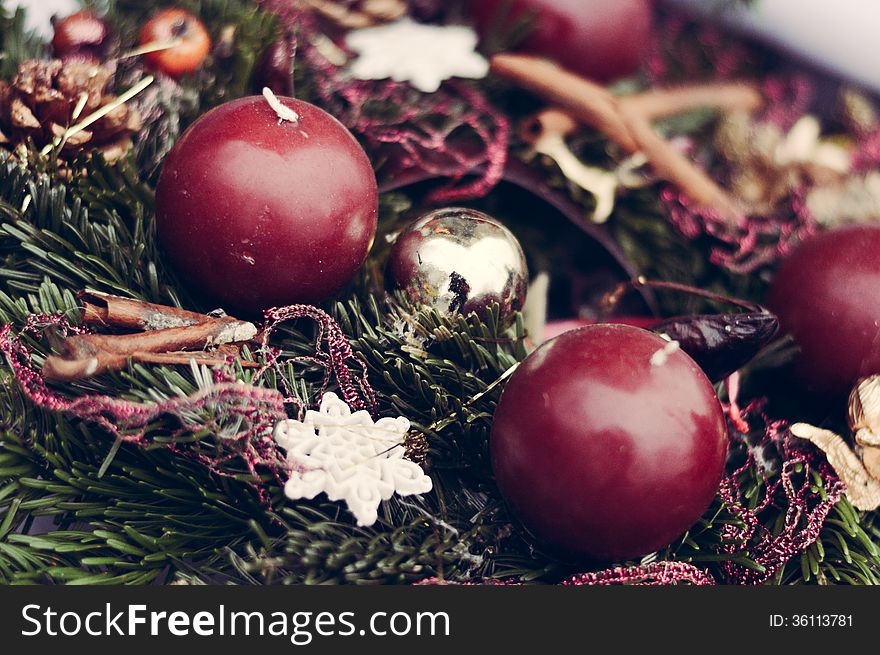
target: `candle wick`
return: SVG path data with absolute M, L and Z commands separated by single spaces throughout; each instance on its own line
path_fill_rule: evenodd
M 296 122 L 299 120 L 299 115 L 292 109 L 281 103 L 279 99 L 275 95 L 268 87 L 264 87 L 262 93 L 267 102 L 277 115 L 279 119 L 279 125 L 285 121 Z
M 653 353 L 650 359 L 650 365 L 653 367 L 657 367 L 665 365 L 671 355 L 680 350 L 680 343 L 675 340 L 669 340 L 668 343 L 658 350 Z

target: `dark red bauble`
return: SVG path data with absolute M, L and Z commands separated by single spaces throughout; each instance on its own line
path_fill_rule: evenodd
M 255 312 L 276 305 L 319 302 L 347 285 L 364 261 L 377 229 L 377 184 L 371 164 L 361 146 L 341 123 L 316 106 L 290 98 L 278 99 L 300 116 L 296 122 L 283 121 L 262 95 L 231 101 L 204 114 L 181 137 L 166 160 L 157 188 L 157 222 L 159 238 L 172 263 L 186 281 L 227 308 Z
M 528 36 L 517 46 L 519 50 L 553 59 L 565 67 L 593 79 L 604 82 L 630 75 L 636 72 L 649 45 L 652 27 L 652 1 L 648 0 L 472 0 L 468 3 L 469 11 L 484 39 L 496 30 L 503 34 L 509 32 L 524 21 L 528 21 Z
M 805 240 L 784 260 L 773 281 L 767 301 L 769 308 L 778 315 L 782 329 L 792 335 L 800 351 L 796 361 L 796 373 L 811 391 L 841 395 L 848 393 L 860 378 L 880 372 L 880 225 L 861 225 L 824 232 Z
M 623 325 L 596 325 L 569 331 L 543 344 L 522 363 L 506 385 L 494 417 L 490 444 L 493 467 L 500 490 L 515 514 L 536 537 L 561 550 L 595 560 L 620 560 L 644 555 L 671 543 L 698 520 L 714 498 L 724 469 L 728 441 L 725 419 L 712 385 L 694 361 L 680 350 L 655 355 L 670 343 L 647 330 Z
M 53 55 L 57 58 L 75 58 L 92 59 L 98 64 L 109 37 L 109 30 L 106 22 L 101 16 L 90 10 L 83 10 L 62 18 L 53 18 L 54 35 L 52 41 Z

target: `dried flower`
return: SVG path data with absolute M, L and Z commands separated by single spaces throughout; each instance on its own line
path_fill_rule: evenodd
M 856 444 L 862 448 L 862 460 L 866 470 L 875 480 L 880 481 L 880 376 L 875 375 L 862 381 L 851 394 L 849 405 L 851 427 L 855 433 Z
M 397 20 L 403 17 L 407 12 L 407 3 L 403 0 L 350 0 L 341 2 L 337 0 L 304 0 L 304 4 L 319 17 L 336 27 L 344 30 L 359 29 Z
M 851 393 L 849 399 L 849 417 L 850 427 L 856 432 L 865 430 L 876 435 L 880 435 L 880 376 L 873 376 L 861 381 Z
M 791 433 L 795 436 L 808 440 L 825 453 L 829 463 L 847 486 L 847 496 L 854 506 L 861 510 L 872 511 L 880 507 L 880 376 L 875 375 L 860 381 L 849 397 L 849 422 L 854 434 L 856 449 L 851 448 L 843 438 L 831 431 L 802 423 L 791 425 Z

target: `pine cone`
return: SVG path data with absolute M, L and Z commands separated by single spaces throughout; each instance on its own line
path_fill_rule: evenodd
M 38 149 L 63 136 L 66 129 L 114 100 L 115 96 L 106 93 L 113 72 L 105 67 L 80 60 L 26 60 L 20 66 L 17 73 L 10 82 L 0 81 L 0 146 L 12 151 L 30 138 Z M 84 150 L 99 150 L 108 161 L 115 161 L 125 155 L 132 146 L 131 136 L 141 128 L 141 121 L 138 110 L 123 103 L 86 129 L 70 135 L 64 141 L 60 156 L 68 161 Z M 85 103 L 75 118 L 74 112 L 81 101 Z

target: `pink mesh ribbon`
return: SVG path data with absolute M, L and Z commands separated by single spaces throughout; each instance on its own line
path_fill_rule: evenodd
M 706 572 L 689 563 L 673 561 L 662 561 L 639 566 L 625 567 L 617 567 L 598 572 L 578 574 L 563 582 L 563 586 L 600 586 L 623 585 L 652 586 L 686 584 L 698 586 L 704 586 L 716 584 L 713 578 Z
M 685 584 L 699 586 L 716 585 L 713 578 L 707 573 L 689 563 L 672 561 L 662 561 L 639 566 L 625 567 L 617 567 L 597 572 L 577 574 L 562 582 L 561 586 L 607 586 L 618 585 L 651 586 Z M 457 583 L 434 577 L 415 583 L 419 585 L 439 586 L 452 585 L 473 586 L 477 585 L 496 586 L 520 586 L 524 584 L 512 579 L 504 580 L 488 579 L 477 582 Z
M 817 223 L 806 205 L 804 190 L 797 190 L 792 194 L 789 205 L 781 207 L 775 214 L 764 216 L 743 216 L 733 223 L 713 209 L 697 206 L 675 188 L 668 187 L 661 192 L 661 202 L 665 207 L 671 224 L 685 237 L 692 240 L 704 238 L 709 241 L 710 261 L 734 273 L 747 274 L 773 263 L 788 254 L 799 241 L 817 230 Z
M 740 39 L 734 38 L 717 27 L 696 21 L 682 14 L 663 11 L 658 15 L 656 27 L 653 31 L 653 42 L 645 62 L 644 70 L 652 84 L 663 84 L 682 79 L 694 80 L 704 78 L 708 69 L 715 79 L 730 79 L 742 76 L 744 70 L 755 65 L 755 52 Z
M 661 202 L 672 225 L 688 240 L 706 240 L 711 263 L 735 273 L 747 274 L 774 263 L 786 254 L 796 242 L 816 230 L 816 222 L 804 203 L 808 189 L 795 189 L 770 215 L 746 215 L 732 222 L 715 210 L 695 206 L 678 189 L 670 187 L 662 191 Z M 741 38 L 675 13 L 665 15 L 655 34 L 656 42 L 648 59 L 646 69 L 653 85 L 663 87 L 681 80 L 755 78 L 755 68 L 761 69 L 759 56 Z M 758 120 L 787 131 L 808 111 L 814 96 L 814 86 L 805 75 L 794 75 L 786 78 L 767 76 L 761 82 L 765 106 Z M 720 163 L 709 172 L 723 186 L 726 164 Z
M 49 387 L 36 365 L 27 342 L 51 328 L 66 333 L 84 331 L 73 326 L 63 316 L 32 315 L 17 334 L 9 323 L 0 328 L 0 348 L 22 391 L 36 407 L 98 425 L 115 438 L 142 446 L 150 444 L 149 428 L 161 419 L 170 418 L 176 422 L 166 447 L 190 457 L 209 467 L 215 473 L 223 475 L 222 465 L 234 459 L 241 459 L 258 487 L 260 478 L 258 469 L 267 470 L 281 479 L 286 477 L 287 464 L 272 438 L 272 430 L 278 421 L 287 417 L 286 406 L 290 404 L 302 412 L 301 402 L 291 394 L 285 395 L 277 390 L 258 386 L 259 377 L 270 367 L 279 365 L 278 352 L 269 346 L 269 337 L 281 322 L 308 317 L 318 326 L 314 355 L 305 359 L 324 368 L 323 392 L 334 378 L 346 402 L 355 409 L 375 410 L 375 394 L 367 380 L 366 366 L 354 353 L 339 326 L 326 312 L 308 305 L 295 305 L 267 311 L 262 347 L 267 362 L 248 385 L 234 379 L 231 370 L 215 369 L 212 385 L 191 395 L 157 402 L 138 402 L 97 394 L 67 397 Z M 205 429 L 219 436 L 219 443 L 178 445 L 174 437 Z M 360 371 L 354 373 L 349 367 L 353 363 Z
M 746 554 L 763 569 L 757 570 L 731 560 L 721 562 L 715 575 L 689 562 L 670 560 L 575 574 L 561 583 L 567 586 L 618 585 L 711 585 L 715 584 L 758 585 L 767 582 L 787 563 L 804 552 L 818 537 L 829 512 L 842 497 L 844 486 L 829 465 L 823 454 L 802 440 L 792 438 L 784 422 L 768 420 L 762 411 L 762 401 L 755 401 L 739 412 L 739 421 L 752 420 L 745 427 L 761 435 L 752 443 L 742 445 L 747 449 L 745 463 L 723 479 L 719 489 L 719 497 L 728 513 L 740 524 L 729 523 L 723 527 L 718 552 L 727 555 Z M 754 497 L 746 497 L 746 481 L 757 472 L 764 484 L 756 503 Z M 522 583 L 515 579 L 476 581 L 469 584 L 517 585 Z M 771 526 L 781 508 L 785 512 L 782 527 Z M 431 577 L 422 584 L 455 584 Z M 822 480 L 822 491 L 814 485 L 813 472 Z M 770 475 L 763 466 L 777 467 L 778 475 Z
M 334 376 L 345 401 L 353 410 L 367 410 L 371 413 L 375 412 L 377 396 L 367 380 L 367 368 L 365 362 L 356 356 L 340 327 L 327 313 L 316 307 L 308 305 L 293 305 L 268 310 L 265 314 L 266 324 L 263 331 L 262 344 L 264 353 L 272 353 L 270 357 L 273 364 L 277 361 L 277 355 L 270 350 L 269 339 L 277 326 L 292 319 L 309 318 L 315 322 L 318 328 L 315 340 L 315 354 L 305 359 L 316 364 L 324 369 L 324 378 L 321 395 Z M 350 366 L 354 366 L 360 370 L 359 374 L 353 373 Z M 287 398 L 294 403 L 289 393 Z
M 362 139 L 376 161 L 388 159 L 393 172 L 417 170 L 434 177 L 450 179 L 451 183 L 430 193 L 427 202 L 446 203 L 485 196 L 501 179 L 507 160 L 510 127 L 508 119 L 493 108 L 482 93 L 471 84 L 448 80 L 437 92 L 429 94 L 420 93 L 407 84 L 391 81 L 364 81 L 354 79 L 344 73 L 344 68 L 332 64 L 315 44 L 323 35 L 312 14 L 299 3 L 288 0 L 258 0 L 264 9 L 277 15 L 296 40 L 298 64 L 307 70 L 310 83 L 319 103 Z M 476 175 L 476 180 L 464 181 L 470 175 Z
M 761 116 L 761 121 L 775 125 L 784 131 L 788 131 L 796 122 L 808 112 L 815 95 L 815 89 L 813 83 L 804 75 L 795 75 L 789 78 L 769 77 L 764 80 L 762 86 L 762 93 L 765 99 L 765 107 Z
M 718 493 L 730 513 L 741 521 L 741 525 L 728 524 L 723 527 L 720 552 L 730 554 L 747 551 L 751 559 L 765 569 L 760 571 L 732 561 L 723 561 L 721 568 L 724 581 L 733 584 L 762 584 L 774 576 L 788 561 L 804 552 L 818 538 L 828 514 L 844 493 L 846 487 L 830 466 L 822 453 L 804 441 L 792 437 L 785 422 L 768 420 L 762 411 L 763 400 L 750 403 L 743 411 L 743 415 L 759 425 L 765 434 L 755 443 L 749 444 L 746 462 L 723 480 Z M 756 470 L 763 478 L 763 490 L 754 509 L 749 506 L 757 499 L 744 497 L 743 484 Z M 762 519 L 767 509 L 774 512 L 784 508 L 784 518 L 781 528 L 770 529 Z M 822 491 L 816 487 L 813 472 L 822 480 Z M 765 472 L 770 467 L 779 474 L 772 477 Z

